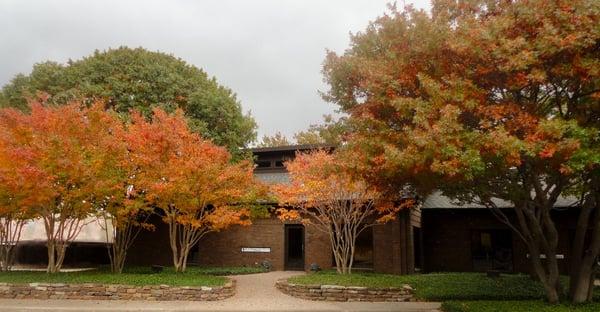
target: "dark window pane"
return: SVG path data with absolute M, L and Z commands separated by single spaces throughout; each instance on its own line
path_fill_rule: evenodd
M 267 168 L 271 167 L 271 162 L 269 161 L 257 161 L 256 164 L 257 164 L 257 168 Z

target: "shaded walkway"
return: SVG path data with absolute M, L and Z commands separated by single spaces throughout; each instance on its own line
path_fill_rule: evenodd
M 0 306 L 2 311 L 297 311 L 389 311 L 420 312 L 437 311 L 438 303 L 405 302 L 399 303 L 328 302 L 310 301 L 297 298 L 286 295 L 277 290 L 274 285 L 276 280 L 300 274 L 300 272 L 287 272 L 277 271 L 268 273 L 234 276 L 237 282 L 237 290 L 236 295 L 223 301 L 207 302 L 176 301 L 156 302 L 141 301 L 77 300 L 32 300 L 0 299 Z

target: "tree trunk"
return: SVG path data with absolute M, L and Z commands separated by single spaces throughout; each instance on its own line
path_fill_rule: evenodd
M 0 271 L 9 271 L 11 268 L 13 263 L 15 250 L 20 240 L 21 234 L 22 229 L 25 223 L 25 220 L 11 218 L 10 216 L 6 216 L 0 220 Z
M 48 256 L 47 273 L 55 273 L 56 266 L 55 265 L 55 244 L 53 240 L 49 240 L 48 242 L 47 240 L 47 252 Z
M 515 210 L 520 230 L 527 246 L 534 271 L 545 290 L 548 302 L 552 304 L 558 304 L 560 297 L 561 289 L 559 277 L 558 263 L 556 259 L 556 249 L 558 241 L 558 236 L 555 228 L 549 215 L 550 207 L 545 207 L 546 210 L 541 212 L 539 216 L 531 211 L 530 203 L 521 203 L 515 206 Z M 545 261 L 540 260 L 542 251 L 546 256 Z M 550 206 L 554 203 L 546 203 Z
M 582 267 L 578 269 L 572 268 L 577 271 L 576 278 L 571 281 L 570 290 L 571 301 L 577 304 L 582 303 L 588 301 L 589 294 L 592 290 L 593 286 L 593 282 L 592 274 L 591 270 Z
M 12 265 L 14 252 L 14 246 L 9 243 L 3 243 L 3 244 L 0 248 L 0 260 L 1 262 L 0 271 L 10 271 Z
M 596 194 L 591 194 L 586 197 L 578 221 L 574 243 L 574 247 L 571 253 L 571 266 L 569 296 L 572 302 L 576 304 L 583 303 L 591 300 L 594 288 L 595 271 L 597 267 L 597 263 L 600 252 L 600 210 L 597 203 Z M 592 230 L 590 234 L 588 246 L 585 244 L 589 226 L 587 225 L 591 225 Z

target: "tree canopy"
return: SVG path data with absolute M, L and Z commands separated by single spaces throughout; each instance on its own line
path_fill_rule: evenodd
M 589 0 L 565 1 L 555 0 L 507 1 L 484 0 L 467 1 L 433 0 L 431 13 L 409 7 L 401 11 L 392 5 L 389 13 L 376 20 L 364 31 L 353 36 L 350 48 L 342 55 L 328 53 L 323 71 L 331 89 L 324 96 L 351 116 L 353 127 L 346 148 L 356 156 L 354 170 L 382 190 L 399 197 L 408 184 L 425 194 L 436 188 L 455 199 L 479 202 L 489 207 L 526 242 L 536 274 L 546 287 L 549 302 L 557 302 L 560 291 L 556 253 L 558 234 L 549 212 L 559 196 L 577 195 L 583 208 L 574 244 L 573 261 L 581 271 L 571 276 L 571 287 L 579 287 L 580 292 L 571 289 L 572 300 L 579 303 L 589 297 L 593 288 L 589 284 L 594 261 L 600 252 L 600 231 L 595 231 L 587 246 L 583 243 L 588 228 L 600 228 L 600 202 L 597 197 L 600 174 L 600 52 L 599 2 Z M 493 197 L 514 203 L 517 220 L 513 223 L 494 206 Z M 540 254 L 546 254 L 548 261 L 540 261 Z
M 152 206 L 161 209 L 161 215 L 169 230 L 169 241 L 172 252 L 174 267 L 177 272 L 185 271 L 189 253 L 206 233 L 224 230 L 233 225 L 249 225 L 252 212 L 251 206 L 257 201 L 257 195 L 262 195 L 260 185 L 253 179 L 253 164 L 249 161 L 242 161 L 236 164 L 230 162 L 231 155 L 227 150 L 204 139 L 196 133 L 191 132 L 183 117 L 183 111 L 177 110 L 175 114 L 169 115 L 161 109 L 154 109 L 151 122 L 139 114 L 134 114 L 126 136 L 131 157 L 137 168 L 134 184 Z
M 0 106 L 17 108 L 21 110 L 28 110 L 27 99 L 37 97 L 38 91 L 49 94 L 48 102 L 54 104 L 65 104 L 74 100 L 86 99 L 88 103 L 98 100 L 104 100 L 107 106 L 120 113 L 128 113 L 134 109 L 149 117 L 155 106 L 172 113 L 177 107 L 183 110 L 191 128 L 217 144 L 236 152 L 238 148 L 244 147 L 255 139 L 256 121 L 248 114 L 244 114 L 235 94 L 228 88 L 220 85 L 214 77 L 210 77 L 202 70 L 174 56 L 158 52 L 151 52 L 141 48 L 122 47 L 103 51 L 96 51 L 91 55 L 78 60 L 70 60 L 65 64 L 49 61 L 36 64 L 28 75 L 19 74 L 8 84 L 3 87 L 0 98 Z
M 323 145 L 340 146 L 344 140 L 344 136 L 349 130 L 350 125 L 346 117 L 341 117 L 336 119 L 331 115 L 323 115 L 323 120 L 321 123 L 311 124 L 307 130 L 297 132 L 293 136 L 293 140 L 288 139 L 285 135 L 280 132 L 276 132 L 273 136 L 264 135 L 257 146 L 260 147 L 268 147 L 287 146 L 295 144 L 306 145 Z
M 297 154 L 295 159 L 284 163 L 290 175 L 290 182 L 275 186 L 275 193 L 282 208 L 277 209 L 280 219 L 284 221 L 289 220 L 300 221 L 305 224 L 309 224 L 328 236 L 335 262 L 337 272 L 341 274 L 348 274 L 352 272 L 357 237 L 366 229 L 380 223 L 386 222 L 394 219 L 400 209 L 412 207 L 413 201 L 405 201 L 397 205 L 386 200 L 382 197 L 380 192 L 373 188 L 365 181 L 352 176 L 347 167 L 348 161 L 336 153 L 323 150 L 317 150 L 310 152 Z

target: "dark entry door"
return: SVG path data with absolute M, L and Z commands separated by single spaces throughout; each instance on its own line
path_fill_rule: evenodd
M 304 270 L 304 225 L 285 225 L 285 270 Z

